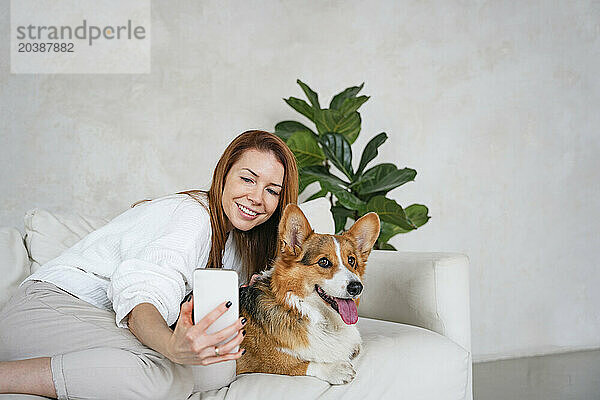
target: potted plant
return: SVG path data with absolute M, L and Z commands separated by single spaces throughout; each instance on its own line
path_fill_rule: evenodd
M 328 197 L 331 204 L 331 210 L 335 223 L 335 232 L 339 233 L 344 230 L 348 219 L 355 220 L 369 212 L 376 212 L 381 218 L 381 232 L 374 248 L 385 250 L 396 250 L 388 241 L 395 235 L 408 232 L 422 226 L 429 220 L 428 209 L 425 205 L 413 204 L 405 208 L 386 196 L 387 192 L 415 179 L 416 171 L 410 168 L 399 169 L 392 163 L 383 163 L 367 168 L 378 154 L 378 149 L 388 138 L 385 132 L 380 133 L 372 138 L 365 147 L 356 170 L 353 169 L 352 161 L 353 155 L 351 146 L 360 134 L 361 126 L 361 118 L 358 108 L 368 100 L 369 96 L 357 96 L 364 85 L 349 87 L 333 97 L 328 108 L 321 108 L 317 93 L 299 79 L 297 81 L 310 103 L 298 98 L 292 97 L 283 100 L 294 109 L 314 123 L 315 131 L 300 122 L 289 120 L 278 122 L 275 127 L 275 134 L 284 140 L 296 156 L 299 169 L 300 193 L 310 184 L 318 181 L 321 189 L 309 197 L 306 201 L 321 197 Z M 332 173 L 332 166 L 337 170 L 337 174 Z

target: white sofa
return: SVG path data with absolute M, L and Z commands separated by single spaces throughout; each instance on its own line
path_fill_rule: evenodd
M 400 399 L 417 400 L 472 399 L 472 365 L 470 335 L 469 289 L 468 258 L 462 254 L 440 253 L 372 251 L 366 271 L 365 288 L 360 305 L 358 327 L 363 338 L 364 350 L 355 363 L 358 375 L 351 384 L 334 386 L 312 377 L 294 377 L 263 374 L 241 375 L 227 387 L 193 394 L 189 399 L 338 399 Z M 15 227 L 0 228 L 0 308 L 4 304 L 13 291 L 26 276 L 76 242 L 88 233 L 106 223 L 109 219 L 88 217 L 77 214 L 63 215 L 34 208 L 25 214 L 24 236 Z M 323 202 L 315 201 L 301 205 L 317 232 L 331 232 L 332 224 L 328 208 Z M 39 399 L 42 397 L 23 395 L 0 395 L 0 400 L 15 399 Z

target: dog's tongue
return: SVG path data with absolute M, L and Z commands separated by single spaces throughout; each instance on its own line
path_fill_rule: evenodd
M 345 323 L 350 325 L 354 324 L 358 321 L 358 317 L 356 303 L 351 299 L 344 299 L 336 297 L 335 300 L 337 304 L 339 313 Z

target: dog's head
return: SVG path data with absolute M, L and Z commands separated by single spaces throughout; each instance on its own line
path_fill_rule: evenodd
M 362 277 L 365 271 L 366 261 L 379 234 L 380 224 L 377 214 L 369 213 L 357 220 L 349 230 L 341 235 L 318 234 L 313 231 L 308 221 L 300 209 L 295 204 L 290 204 L 285 209 L 279 225 L 279 240 L 280 246 L 275 264 L 272 283 L 274 291 L 280 299 L 302 310 L 304 302 L 328 315 L 337 313 L 346 324 L 355 324 L 358 319 L 357 309 L 355 301 L 363 291 Z

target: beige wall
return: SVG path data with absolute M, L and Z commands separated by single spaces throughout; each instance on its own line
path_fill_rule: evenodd
M 384 130 L 390 136 L 377 159 L 418 169 L 417 181 L 391 193 L 403 205 L 419 202 L 430 206 L 431 221 L 419 231 L 392 240 L 403 250 L 459 251 L 468 254 L 472 264 L 471 283 L 473 348 L 475 360 L 600 346 L 600 283 L 598 223 L 600 219 L 598 169 L 600 110 L 600 3 L 589 1 L 562 2 L 540 1 L 355 1 L 351 2 L 291 1 L 153 1 L 151 75 L 9 75 L 9 1 L 0 2 L 0 184 L 0 223 L 22 227 L 22 214 L 36 205 L 58 211 L 74 210 L 93 215 L 114 215 L 136 200 L 195 187 L 206 187 L 218 155 L 236 134 L 251 128 L 272 129 L 277 121 L 298 117 L 280 98 L 301 95 L 296 77 L 312 85 L 326 100 L 345 87 L 366 81 L 365 93 L 373 97 L 362 108 L 363 132 L 355 147 L 362 148 L 370 137 Z

